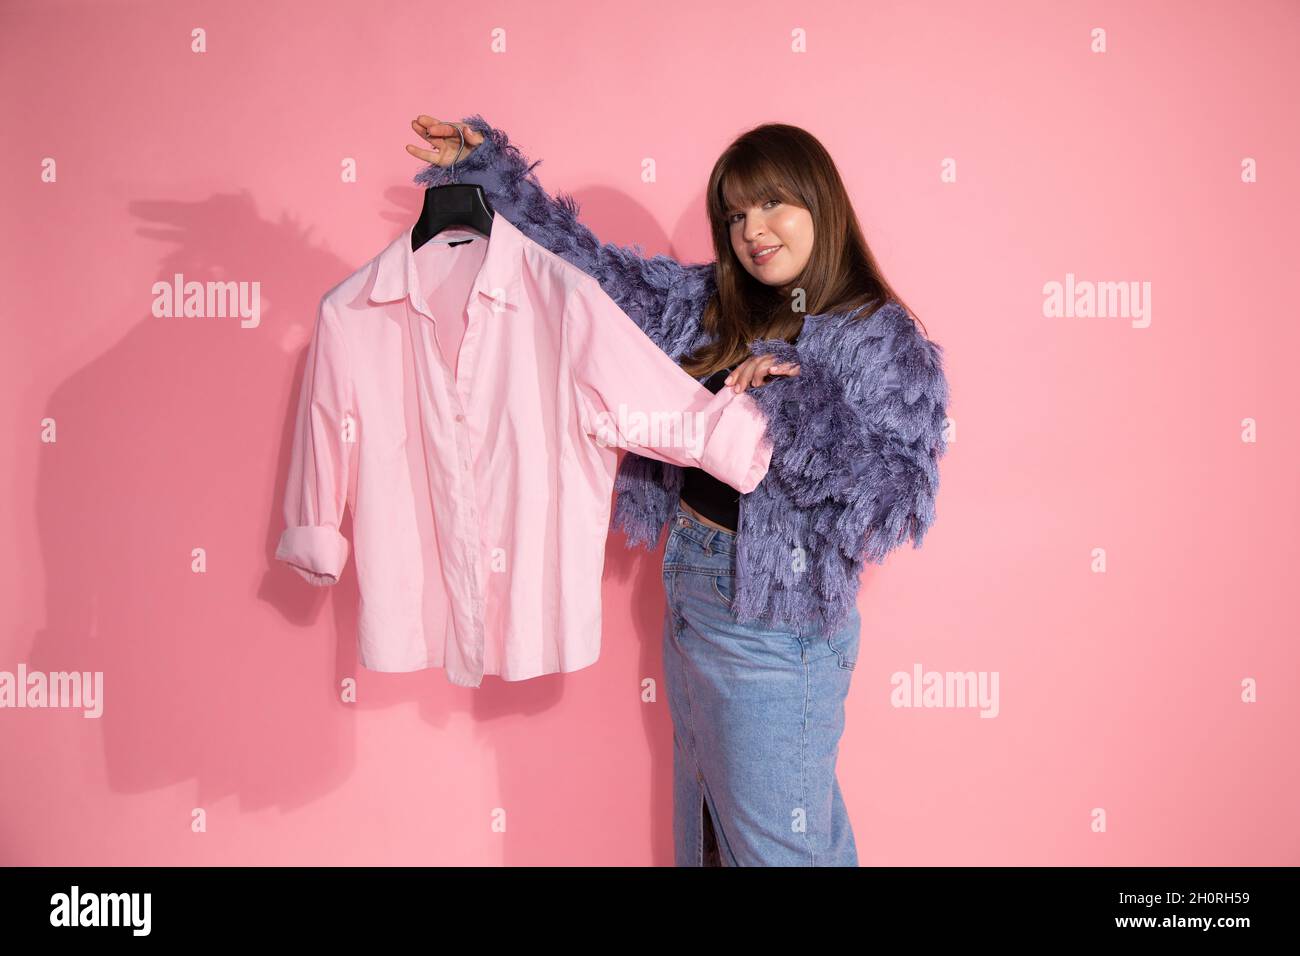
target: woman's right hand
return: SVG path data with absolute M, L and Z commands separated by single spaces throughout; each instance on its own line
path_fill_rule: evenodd
M 407 144 L 406 150 L 412 155 L 438 166 L 447 167 L 459 160 L 467 158 L 476 146 L 483 142 L 483 136 L 463 122 L 443 122 L 421 113 L 412 123 L 412 128 L 431 148 L 424 148 Z M 462 149 L 458 128 L 464 133 L 464 145 Z

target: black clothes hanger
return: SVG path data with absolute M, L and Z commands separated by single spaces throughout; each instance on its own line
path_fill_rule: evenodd
M 485 236 L 491 235 L 494 212 L 481 185 L 453 182 L 426 189 L 421 214 L 412 229 L 412 251 L 416 250 L 448 226 L 464 226 L 472 228 Z M 464 130 L 456 126 L 461 142 L 456 157 L 451 166 L 453 177 L 464 146 Z

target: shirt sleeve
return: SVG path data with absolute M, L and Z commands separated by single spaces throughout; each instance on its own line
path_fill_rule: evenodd
M 314 586 L 335 585 L 349 556 L 349 543 L 339 530 L 348 498 L 349 476 L 355 471 L 357 450 L 354 399 L 347 352 L 336 314 L 327 299 L 322 299 L 307 356 L 306 368 L 298 400 L 283 512 L 285 526 L 274 555 Z
M 725 388 L 713 395 L 660 350 L 589 276 L 570 293 L 564 317 L 564 339 L 584 431 L 600 444 L 628 448 L 646 457 L 685 467 L 698 467 L 743 493 L 751 492 L 767 473 L 772 451 L 763 413 L 751 396 Z

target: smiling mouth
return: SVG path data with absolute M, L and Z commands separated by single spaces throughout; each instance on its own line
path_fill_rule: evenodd
M 771 259 L 782 247 L 778 245 L 769 248 L 757 254 L 751 256 L 752 261 L 757 264 L 761 264 Z

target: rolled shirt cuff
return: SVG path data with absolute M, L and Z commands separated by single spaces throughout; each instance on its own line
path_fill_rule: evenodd
M 349 551 L 349 542 L 335 528 L 326 526 L 287 527 L 282 533 L 275 554 L 276 559 L 288 563 L 303 579 L 316 586 L 326 586 L 335 584 L 346 563 Z
M 725 384 L 714 399 L 726 402 L 705 445 L 701 458 L 701 468 L 742 493 L 751 492 L 767 473 L 772 455 L 772 442 L 766 437 L 767 421 L 765 414 L 748 392 L 736 393 Z

